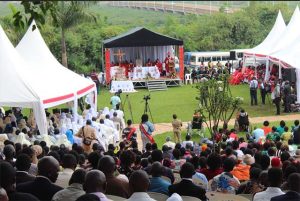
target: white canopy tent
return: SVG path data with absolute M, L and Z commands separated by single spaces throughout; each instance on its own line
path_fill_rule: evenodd
M 272 48 L 270 52 L 267 54 L 270 56 L 272 54 L 288 47 L 294 43 L 298 41 L 294 40 L 300 35 L 300 31 L 299 27 L 300 21 L 300 14 L 299 7 L 297 6 L 290 20 L 290 21 L 285 30 L 280 37 L 281 38 L 278 38 L 275 44 Z
M 26 69 L 29 75 L 39 74 L 41 76 L 36 76 L 35 84 L 44 83 L 49 88 L 46 92 L 41 89 L 40 93 L 42 93 L 45 101 L 45 108 L 51 107 L 67 102 L 71 100 L 75 102 L 74 103 L 73 112 L 76 117 L 77 113 L 77 99 L 94 91 L 94 97 L 97 97 L 97 92 L 95 83 L 91 80 L 85 78 L 66 68 L 59 63 L 50 51 L 41 35 L 39 30 L 36 25 L 35 21 L 33 21 L 25 34 L 22 39 L 19 43 L 16 48 L 20 55 L 30 64 L 31 64 L 29 69 Z M 94 103 L 95 111 L 97 108 L 97 100 L 98 99 L 94 98 Z M 54 93 L 53 94 L 49 93 L 49 90 Z
M 77 115 L 77 99 L 89 93 L 94 92 L 94 105 L 96 108 L 96 86 L 94 82 L 79 75 L 67 69 L 60 64 L 51 53 L 44 41 L 37 28 L 33 30 L 32 28 L 36 23 L 32 23 L 27 32 L 18 46 L 17 49 L 14 48 L 1 27 L 1 47 L 0 45 L 1 53 L 1 90 L 0 105 L 3 106 L 33 108 L 34 113 L 39 130 L 41 134 L 47 134 L 47 123 L 44 109 L 71 101 L 74 101 L 73 111 L 75 116 Z M 13 68 L 9 66 L 13 64 Z M 12 75 L 9 77 L 6 75 Z M 10 87 L 7 87 L 8 83 Z
M 273 48 L 277 43 L 277 41 L 281 39 L 281 37 L 285 32 L 287 28 L 283 18 L 280 9 L 279 11 L 276 20 L 271 30 L 267 36 L 264 40 L 264 41 L 255 47 L 244 52 L 244 62 L 242 63 L 246 63 L 246 58 L 252 58 L 254 64 L 255 62 L 256 64 L 256 60 L 265 60 L 267 68 L 266 67 L 265 79 L 266 81 L 269 77 L 269 67 L 268 69 L 269 64 L 268 55 L 272 52 Z
M 260 43 L 260 44 L 253 48 L 245 51 L 244 54 L 245 56 L 249 56 L 266 58 L 267 56 L 272 50 L 274 46 L 281 37 L 282 33 L 284 33 L 286 29 L 286 26 L 284 20 L 282 16 L 281 11 L 279 11 L 275 23 L 273 27 L 267 36 L 264 40 L 264 41 Z
M 297 97 L 297 101 L 300 102 L 300 62 L 299 58 L 300 52 L 300 34 L 299 34 L 295 41 L 285 48 L 270 55 L 270 58 L 273 62 L 278 63 L 279 63 L 279 65 L 286 67 L 292 67 L 296 68 L 296 79 Z
M 32 108 L 35 116 L 39 117 L 45 115 L 45 114 L 42 102 L 39 98 L 33 87 L 30 83 L 28 79 L 24 77 L 19 69 L 22 67 L 27 69 L 27 63 L 22 59 L 9 40 L 1 26 L 0 27 L 0 89 L 0 106 Z M 40 128 L 46 127 L 46 119 L 38 118 L 37 123 Z M 41 133 L 46 131 L 42 130 L 41 129 Z

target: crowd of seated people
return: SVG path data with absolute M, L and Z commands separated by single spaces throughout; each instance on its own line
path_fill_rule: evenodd
M 285 122 L 281 121 L 279 125 L 271 127 L 269 122 L 264 122 L 262 128 L 255 128 L 248 138 L 239 137 L 237 130 L 228 128 L 226 124 L 222 129 L 216 128 L 215 144 L 212 139 L 202 139 L 196 143 L 189 134 L 182 143 L 172 143 L 171 138 L 167 138 L 166 142 L 160 147 L 155 143 L 147 143 L 144 151 L 138 149 L 138 143 L 134 134 L 127 140 L 128 132 L 124 132 L 124 140 L 120 139 L 118 146 L 111 143 L 106 147 L 96 141 L 90 145 L 91 149 L 85 149 L 85 145 L 70 141 L 71 146 L 67 146 L 63 143 L 59 144 L 37 138 L 29 143 L 25 140 L 19 141 L 14 140 L 21 134 L 13 131 L 21 128 L 30 130 L 22 136 L 27 136 L 31 129 L 30 121 L 20 122 L 20 110 L 7 112 L 2 118 L 5 132 L 10 134 L 13 138 L 1 140 L 2 133 L 0 138 L 0 198 L 4 200 L 51 200 L 55 201 L 108 200 L 115 196 L 132 201 L 137 200 L 157 200 L 152 193 L 158 193 L 164 195 L 166 200 L 183 200 L 184 196 L 194 197 L 203 200 L 207 200 L 207 192 L 211 191 L 235 195 L 244 194 L 250 194 L 254 201 L 267 200 L 300 200 L 300 128 L 298 119 L 291 128 L 287 127 Z M 108 109 L 104 109 L 100 114 L 103 123 L 108 118 L 107 125 L 111 124 L 108 113 Z M 85 114 L 86 119 L 90 114 L 88 110 Z M 127 128 L 132 128 L 129 121 Z M 10 115 L 10 123 L 6 117 Z M 90 124 L 88 118 L 86 127 Z M 112 114 L 118 114 L 115 110 Z M 17 125 L 14 121 L 19 121 Z
M 201 79 L 218 79 L 219 75 L 227 73 L 230 73 L 230 67 L 227 67 L 218 62 L 217 65 L 210 67 L 208 66 L 204 66 L 203 61 L 202 64 L 201 63 L 200 67 L 194 68 L 189 72 L 187 73 L 191 73 L 191 78 L 193 83 L 201 81 Z

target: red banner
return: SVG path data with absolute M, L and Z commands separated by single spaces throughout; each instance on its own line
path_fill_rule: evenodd
M 106 83 L 109 84 L 110 82 L 111 77 L 110 74 L 110 49 L 105 49 L 105 61 L 106 77 Z
M 180 68 L 179 72 L 180 76 L 179 74 L 181 80 L 185 79 L 184 78 L 184 50 L 183 46 L 180 46 L 179 49 L 179 70 Z

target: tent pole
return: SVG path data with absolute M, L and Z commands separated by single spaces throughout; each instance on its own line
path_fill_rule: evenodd
M 269 70 L 269 58 L 267 55 L 266 65 L 265 76 L 264 80 L 267 81 L 269 78 L 270 71 Z
M 282 67 L 280 61 L 280 59 L 278 63 L 279 65 L 279 69 L 278 67 L 279 71 L 279 79 L 282 79 L 282 74 L 281 70 L 282 72 Z
M 104 74 L 105 70 L 104 64 L 104 60 L 103 53 L 104 55 L 103 49 L 103 45 L 104 45 L 102 42 L 102 52 L 101 56 L 102 64 L 102 71 Z

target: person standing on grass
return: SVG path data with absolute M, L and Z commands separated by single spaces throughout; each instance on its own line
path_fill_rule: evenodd
M 145 150 L 146 144 L 150 142 L 152 145 L 155 142 L 153 136 L 152 138 L 152 133 L 154 130 L 154 125 L 148 120 L 149 118 L 147 114 L 143 114 L 141 118 L 141 122 L 139 126 L 141 134 L 142 141 L 143 145 L 143 148 L 141 149 Z
M 262 104 L 265 105 L 265 99 L 266 95 L 267 91 L 266 93 L 266 89 L 265 85 L 266 87 L 265 81 L 262 80 L 260 84 L 260 90 L 261 94 Z
M 273 91 L 271 95 L 272 97 L 273 102 L 276 106 L 276 111 L 277 109 L 276 115 L 280 115 L 280 105 L 281 99 L 280 88 L 280 84 L 278 83 L 277 82 L 276 86 Z
M 172 124 L 174 136 L 174 139 L 175 143 L 180 143 L 181 141 L 181 130 L 182 124 L 181 120 L 177 119 L 177 115 L 175 114 L 173 114 L 173 119 Z
M 253 107 L 253 104 L 257 105 L 257 93 L 258 83 L 256 79 L 256 77 L 253 77 L 251 81 L 250 82 L 249 87 L 250 85 L 250 92 L 251 104 Z

